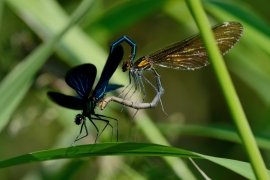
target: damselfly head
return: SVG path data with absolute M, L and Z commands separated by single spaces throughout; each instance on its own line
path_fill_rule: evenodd
M 124 63 L 123 61 L 122 67 L 122 71 L 125 72 L 131 68 L 131 61 L 125 61 Z
M 85 122 L 85 116 L 81 114 L 77 114 L 75 118 L 75 121 L 76 125 L 80 125 L 84 120 Z

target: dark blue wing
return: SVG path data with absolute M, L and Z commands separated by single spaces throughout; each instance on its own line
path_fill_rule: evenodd
M 92 96 L 97 100 L 101 98 L 104 94 L 108 85 L 108 83 L 110 79 L 123 57 L 123 49 L 121 45 L 117 46 L 109 56 L 107 61 L 104 67 L 102 72 L 101 77 L 94 91 Z
M 94 82 L 95 81 L 96 73 L 96 67 L 92 64 L 82 64 L 84 65 L 77 66 L 69 70 L 66 75 L 65 78 L 66 83 L 75 90 L 82 99 L 86 99 L 88 98 Z
M 106 93 L 117 89 L 125 86 L 121 85 L 113 84 L 108 84 L 107 88 L 106 89 Z
M 48 92 L 47 95 L 49 98 L 57 104 L 64 107 L 77 110 L 82 110 L 84 106 L 84 100 L 79 97 L 70 96 L 66 95 L 56 92 Z

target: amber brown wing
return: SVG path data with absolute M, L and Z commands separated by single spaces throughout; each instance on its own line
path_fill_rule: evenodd
M 192 70 L 200 68 L 210 64 L 207 53 L 202 41 L 200 33 L 188 38 L 188 39 L 175 43 L 161 49 L 150 55 L 149 54 L 149 58 L 157 65 L 164 67 L 183 70 Z M 216 40 L 216 42 L 221 52 L 224 56 L 239 40 L 242 35 L 243 31 L 243 27 L 240 23 L 236 22 L 225 22 L 212 27 L 213 32 Z

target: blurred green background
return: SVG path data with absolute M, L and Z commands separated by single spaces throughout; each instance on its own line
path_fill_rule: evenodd
M 198 32 L 195 24 L 184 2 L 171 0 L 167 1 L 142 0 L 132 1 L 121 0 L 113 1 L 107 0 L 95 1 L 86 15 L 77 25 L 68 32 L 48 57 L 41 55 L 27 67 L 23 66 L 28 57 L 44 42 L 55 36 L 69 20 L 72 13 L 82 1 L 72 0 L 10 0 L 0 2 L 0 112 L 0 160 L 35 151 L 69 146 L 79 132 L 79 126 L 74 125 L 74 117 L 78 112 L 60 107 L 50 102 L 46 96 L 47 91 L 60 91 L 66 94 L 74 93 L 64 82 L 65 73 L 69 68 L 79 64 L 88 62 L 97 65 L 99 76 L 108 55 L 110 44 L 125 34 L 135 42 L 137 46 L 137 58 L 151 53 L 160 48 L 169 44 L 186 38 Z M 119 122 L 119 142 L 152 142 L 164 144 L 164 141 L 155 136 L 152 129 L 157 127 L 169 143 L 173 146 L 208 155 L 244 161 L 248 161 L 245 151 L 240 144 L 230 115 L 220 88 L 210 66 L 194 71 L 180 71 L 160 67 L 156 67 L 161 75 L 165 93 L 162 98 L 162 102 L 168 117 L 163 113 L 160 103 L 157 108 L 139 111 L 132 122 L 134 111 L 124 107 L 113 102 L 102 112 L 97 108 L 96 113 L 117 118 Z M 270 16 L 266 0 L 249 1 L 212 1 L 204 0 L 203 4 L 208 14 L 212 25 L 226 21 L 238 21 L 244 25 L 244 34 L 240 41 L 224 58 L 229 69 L 238 94 L 252 129 L 257 138 L 263 157 L 268 168 L 270 164 L 269 154 L 270 146 L 269 138 L 270 100 L 270 85 L 269 36 L 270 32 L 269 23 Z M 167 160 L 157 157 L 93 157 L 73 160 L 50 161 L 7 168 L 0 170 L 0 179 L 128 179 L 176 179 L 185 178 L 176 173 L 178 168 L 180 172 L 182 167 L 169 165 Z M 201 169 L 212 179 L 241 179 L 242 177 L 226 169 L 204 160 L 195 160 Z M 128 73 L 122 73 L 120 65 L 111 82 L 124 85 L 128 85 Z M 93 143 L 96 132 L 92 125 L 86 122 L 91 135 L 75 144 Z M 183 159 L 196 179 L 202 179 L 201 175 L 188 160 Z M 111 129 L 107 128 L 100 138 L 98 143 L 110 141 Z M 147 102 L 156 94 L 152 87 L 147 86 Z M 124 60 L 128 59 L 130 48 L 127 44 L 123 44 L 125 51 Z M 150 72 L 144 72 L 144 76 L 155 82 Z M 154 123 L 154 127 L 142 124 L 149 119 Z M 29 73 L 29 78 L 23 77 Z M 113 95 L 120 94 L 120 90 Z M 26 69 L 19 74 L 22 68 Z M 99 124 L 100 129 L 104 124 Z

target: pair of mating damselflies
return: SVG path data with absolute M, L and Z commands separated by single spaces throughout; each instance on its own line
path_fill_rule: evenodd
M 68 85 L 77 91 L 79 97 L 69 96 L 54 92 L 49 92 L 48 95 L 53 101 L 62 106 L 73 109 L 82 110 L 82 114 L 78 114 L 75 118 L 75 124 L 82 124 L 79 135 L 78 135 L 73 143 L 88 135 L 88 131 L 85 123 L 87 117 L 97 130 L 96 141 L 100 135 L 108 125 L 112 128 L 112 135 L 113 133 L 113 128 L 108 119 L 115 120 L 117 123 L 117 141 L 118 139 L 118 119 L 101 115 L 95 114 L 94 110 L 97 105 L 103 110 L 109 102 L 113 101 L 135 109 L 142 109 L 155 107 L 160 99 L 164 91 L 159 74 L 153 65 L 158 65 L 164 67 L 182 70 L 194 70 L 206 66 L 210 63 L 208 57 L 205 47 L 203 44 L 200 34 L 197 34 L 187 39 L 165 47 L 147 56 L 144 56 L 133 62 L 136 55 L 136 44 L 131 40 L 125 36 L 114 42 L 111 46 L 109 57 L 106 63 L 99 81 L 95 89 L 90 97 L 89 96 L 94 81 L 96 76 L 96 69 L 94 65 L 90 64 L 81 65 L 71 69 L 67 74 L 65 80 Z M 130 84 L 124 89 L 126 89 L 130 86 L 132 78 L 136 88 L 137 87 L 141 88 L 144 93 L 143 101 L 139 103 L 125 99 L 126 95 L 122 98 L 112 96 L 105 99 L 104 96 L 106 92 L 117 89 L 121 85 L 108 85 L 109 80 L 122 59 L 123 54 L 123 50 L 121 46 L 118 45 L 126 41 L 131 47 L 131 52 L 130 59 L 122 64 L 122 71 L 129 71 Z M 241 24 L 237 22 L 225 22 L 212 27 L 212 30 L 219 48 L 222 55 L 225 55 L 239 40 L 243 32 L 243 28 Z M 153 86 L 157 93 L 152 102 L 148 103 L 143 102 L 146 95 L 145 87 L 143 81 L 144 80 L 152 86 Z M 148 80 L 142 74 L 144 70 L 150 70 L 156 78 L 156 84 L 157 88 Z M 94 122 L 94 120 L 104 121 L 106 124 L 100 133 Z M 84 127 L 86 134 L 80 138 L 80 136 Z

